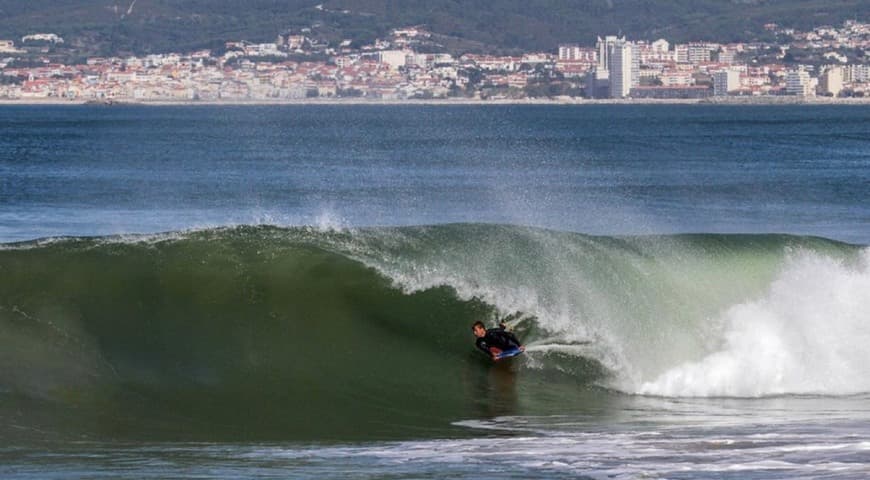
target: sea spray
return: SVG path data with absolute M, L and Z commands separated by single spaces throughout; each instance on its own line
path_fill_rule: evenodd
M 806 250 L 801 250 L 788 256 L 785 266 L 765 294 L 760 298 L 732 306 L 723 315 L 722 323 L 726 326 L 720 336 L 721 346 L 701 360 L 680 365 L 638 388 L 640 393 L 670 396 L 732 396 L 747 397 L 790 393 L 838 395 L 870 392 L 870 308 L 870 250 L 865 250 L 856 262 L 850 263 Z

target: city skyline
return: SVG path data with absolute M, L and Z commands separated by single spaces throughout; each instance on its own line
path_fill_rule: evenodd
M 666 39 L 634 40 L 613 35 L 598 36 L 597 45 L 564 44 L 549 52 L 532 52 L 511 56 L 468 54 L 426 53 L 432 33 L 415 26 L 392 30 L 390 37 L 356 48 L 348 41 L 333 46 L 316 42 L 302 31 L 280 34 L 273 43 L 227 42 L 222 53 L 209 50 L 130 57 L 93 57 L 75 65 L 40 63 L 39 54 L 65 41 L 54 33 L 34 33 L 23 37 L 21 47 L 13 40 L 0 40 L 0 100 L 112 101 L 280 101 L 322 98 L 357 98 L 389 100 L 466 98 L 480 100 L 547 98 L 678 99 L 702 99 L 711 97 L 850 96 L 863 98 L 868 91 L 870 47 L 870 24 L 849 20 L 839 27 L 818 27 L 807 33 L 783 28 L 773 23 L 764 26 L 773 34 L 790 38 L 788 44 L 691 42 L 672 44 Z M 818 57 L 822 62 L 796 63 L 795 51 Z

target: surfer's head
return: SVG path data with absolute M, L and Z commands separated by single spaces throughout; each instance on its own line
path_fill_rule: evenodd
M 475 336 L 479 338 L 485 336 L 486 332 L 486 330 L 485 326 L 482 322 L 478 321 L 472 325 L 472 331 Z

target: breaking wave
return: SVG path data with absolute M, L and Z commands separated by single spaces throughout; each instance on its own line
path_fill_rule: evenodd
M 388 436 L 412 429 L 437 429 L 457 419 L 500 414 L 555 412 L 572 407 L 573 396 L 593 388 L 662 396 L 759 396 L 789 394 L 844 395 L 870 391 L 870 312 L 870 249 L 820 238 L 777 235 L 694 235 L 607 237 L 503 225 L 462 224 L 418 227 L 353 229 L 242 227 L 146 236 L 52 239 L 0 246 L 0 417 L 6 425 L 59 425 L 53 413 L 59 405 L 70 428 L 119 435 L 184 431 L 190 437 L 238 436 L 292 438 L 351 438 L 373 432 Z M 496 368 L 474 352 L 468 328 L 474 320 L 508 322 L 528 344 L 528 355 Z

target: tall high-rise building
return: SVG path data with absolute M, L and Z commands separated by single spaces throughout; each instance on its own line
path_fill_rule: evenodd
M 628 97 L 632 88 L 638 85 L 640 74 L 640 51 L 635 43 L 627 41 L 625 37 L 607 36 L 603 38 L 598 37 L 596 47 L 598 52 L 596 69 L 588 76 L 587 90 L 589 97 L 599 97 L 604 90 L 610 90 L 604 95 L 613 98 L 623 98 Z
M 611 98 L 624 98 L 629 96 L 631 89 L 636 83 L 634 79 L 639 68 L 636 68 L 637 64 L 634 60 L 634 47 L 631 42 L 622 40 L 613 44 L 609 52 L 610 90 L 610 94 Z
M 631 87 L 633 88 L 639 86 L 640 76 L 640 51 L 639 47 L 636 42 L 629 42 L 632 48 L 632 56 L 631 79 Z
M 611 96 L 609 92 L 610 82 L 610 60 L 612 45 L 621 39 L 616 36 L 605 36 L 604 38 L 597 37 L 596 47 L 597 51 L 597 64 L 594 71 L 590 72 L 587 78 L 587 87 L 586 85 L 587 96 L 591 98 L 603 98 Z
M 609 70 L 610 62 L 610 53 L 613 47 L 616 43 L 625 41 L 625 37 L 620 38 L 616 36 L 610 35 L 603 38 L 599 37 L 597 39 L 596 47 L 598 51 L 598 64 L 597 66 L 598 70 Z

